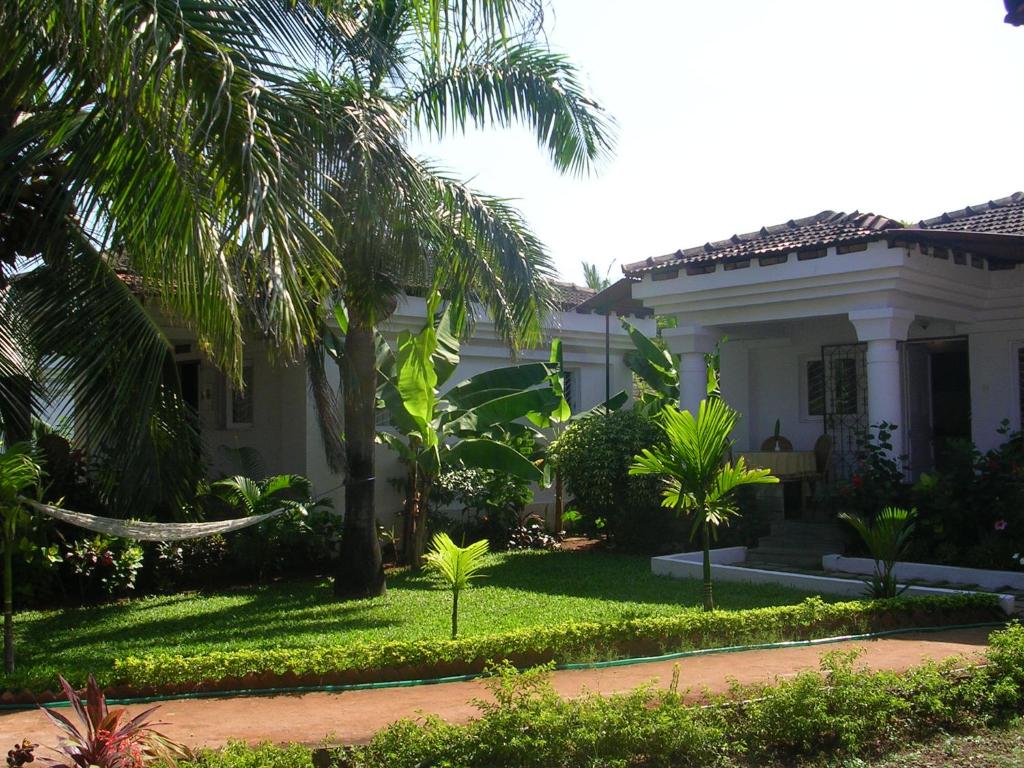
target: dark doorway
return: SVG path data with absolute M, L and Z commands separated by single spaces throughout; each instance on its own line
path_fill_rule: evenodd
M 967 341 L 964 337 L 932 340 L 906 342 L 905 353 L 907 433 L 911 476 L 916 480 L 922 472 L 945 469 L 954 443 L 971 440 L 969 353 Z
M 200 395 L 199 372 L 200 362 L 196 361 L 179 361 L 177 364 L 182 396 L 197 417 L 198 416 Z

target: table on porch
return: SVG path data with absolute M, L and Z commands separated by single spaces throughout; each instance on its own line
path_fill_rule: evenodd
M 745 460 L 749 468 L 758 468 L 769 469 L 775 477 L 779 477 L 781 481 L 801 480 L 816 474 L 817 468 L 814 451 L 749 451 L 738 454 Z
M 790 494 L 783 488 L 783 513 L 787 519 L 794 518 L 798 519 L 806 516 L 807 498 L 805 483 L 817 474 L 817 465 L 814 451 L 749 451 L 740 453 L 749 468 L 769 469 L 774 477 L 778 477 L 780 482 L 799 494 L 799 501 L 794 500 Z M 793 509 L 794 503 L 798 509 Z

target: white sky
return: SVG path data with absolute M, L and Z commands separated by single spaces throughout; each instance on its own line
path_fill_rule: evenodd
M 618 151 L 596 177 L 559 177 L 526 130 L 474 132 L 419 149 L 487 193 L 514 199 L 549 248 L 564 278 L 582 283 L 581 259 L 591 261 L 619 276 L 619 265 L 826 210 L 873 212 L 913 221 L 1024 189 L 1024 29 L 1004 24 L 1001 0 L 554 0 L 548 26 L 552 47 L 572 56 L 593 92 L 618 122 Z

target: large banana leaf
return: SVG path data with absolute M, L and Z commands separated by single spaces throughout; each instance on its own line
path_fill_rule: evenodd
M 420 438 L 426 447 L 436 442 L 437 437 L 432 425 L 437 400 L 436 395 L 437 375 L 434 368 L 432 359 L 436 344 L 436 333 L 432 325 L 428 325 L 416 335 L 404 332 L 399 336 L 396 386 L 401 399 L 403 408 L 416 425 Z
M 439 320 L 436 331 L 436 345 L 432 356 L 434 368 L 437 376 L 437 386 L 442 386 L 448 381 L 460 362 L 460 343 L 459 339 L 462 323 L 462 314 L 455 305 L 449 305 Z
M 562 423 L 569 420 L 572 415 L 571 408 L 565 397 L 564 376 L 564 359 L 561 339 L 557 338 L 552 341 L 549 362 L 556 367 L 551 376 L 551 387 L 560 400 L 558 407 L 548 415 L 548 422 Z M 548 424 L 538 424 L 538 426 L 548 426 Z
M 460 464 L 467 468 L 491 470 L 502 472 L 533 482 L 540 482 L 544 479 L 542 471 L 525 457 L 510 447 L 499 442 L 485 438 L 463 439 L 450 449 L 445 457 L 446 463 L 454 465 Z
M 678 369 L 672 356 L 669 352 L 661 348 L 627 321 L 622 319 L 622 328 L 627 331 L 635 347 L 634 351 L 626 354 L 625 359 L 626 365 L 658 394 L 670 400 L 679 400 L 679 376 Z
M 500 424 L 506 424 L 535 414 L 546 415 L 558 408 L 561 398 L 549 388 L 527 390 L 499 397 L 481 404 L 445 424 L 445 432 L 452 434 L 463 434 L 467 432 L 479 432 Z
M 492 390 L 513 391 L 521 391 L 541 384 L 550 376 L 551 365 L 538 362 L 500 368 L 478 374 L 448 390 L 444 396 L 453 406 L 461 410 L 468 410 L 495 397 Z

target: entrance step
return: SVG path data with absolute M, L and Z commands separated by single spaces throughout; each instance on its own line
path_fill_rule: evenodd
M 845 532 L 834 523 L 815 523 L 787 520 L 772 523 L 770 535 L 760 538 L 757 547 L 747 551 L 747 565 L 779 566 L 818 571 L 822 569 L 822 556 L 826 554 L 841 553 L 845 552 Z
M 748 551 L 745 565 L 753 567 L 762 567 L 769 570 L 780 567 L 818 571 L 822 571 L 822 562 L 820 554 L 784 547 L 767 547 L 759 546 Z

